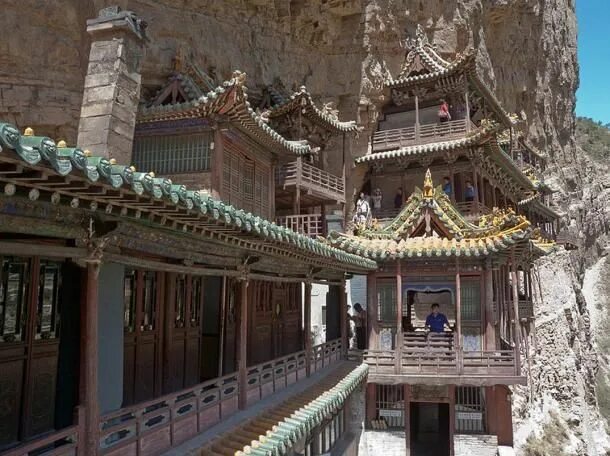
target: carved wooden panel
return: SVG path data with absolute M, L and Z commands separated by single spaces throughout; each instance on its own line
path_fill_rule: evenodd
M 28 395 L 28 410 L 24 432 L 24 437 L 30 437 L 38 435 L 54 428 L 55 397 L 56 391 L 57 361 L 58 361 L 58 344 L 51 344 L 49 347 L 33 347 L 33 358 L 31 364 L 31 374 Z
M 2 374 L 0 377 L 0 448 L 18 440 L 19 430 L 21 402 L 23 398 L 22 393 L 25 358 L 16 353 L 11 350 L 2 350 L 0 347 L 0 367 Z M 18 355 L 17 360 L 12 356 Z

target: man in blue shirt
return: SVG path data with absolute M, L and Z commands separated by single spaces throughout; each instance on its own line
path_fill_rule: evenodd
M 452 189 L 451 183 L 449 177 L 444 177 L 443 180 L 443 188 L 442 186 L 443 191 L 449 198 L 451 197 Z
M 464 192 L 465 198 L 464 198 L 466 202 L 470 202 L 474 201 L 475 197 L 475 189 L 473 186 L 472 182 L 469 180 L 467 180 Z
M 444 332 L 445 326 L 449 327 L 449 323 L 447 317 L 443 314 L 439 312 L 439 304 L 435 303 L 431 307 L 432 312 L 427 316 L 425 324 L 426 328 L 431 332 L 440 333 Z

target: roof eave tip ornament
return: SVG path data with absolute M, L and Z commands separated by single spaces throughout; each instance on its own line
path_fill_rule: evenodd
M 426 198 L 432 198 L 434 195 L 434 188 L 430 169 L 428 168 L 425 175 L 423 187 L 423 196 Z
M 412 50 L 417 48 L 421 48 L 425 45 L 429 45 L 430 44 L 427 36 L 421 24 L 417 24 L 416 33 L 414 38 L 408 36 L 406 40 L 406 46 L 408 50 Z

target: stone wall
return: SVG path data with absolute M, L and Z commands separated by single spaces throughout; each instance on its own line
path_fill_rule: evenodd
M 367 430 L 362 433 L 360 442 L 358 456 L 376 456 L 382 454 L 385 456 L 404 456 L 406 453 L 406 437 L 404 431 L 391 431 Z
M 474 435 L 454 434 L 454 456 L 497 456 L 498 446 L 497 437 L 490 435 Z

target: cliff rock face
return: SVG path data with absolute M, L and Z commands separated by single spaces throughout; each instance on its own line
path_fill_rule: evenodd
M 586 268 L 604 249 L 608 227 L 608 189 L 599 166 L 592 163 L 574 141 L 574 97 L 577 81 L 575 0 L 254 0 L 62 0 L 46 3 L 29 0 L 12 0 L 3 5 L 0 27 L 14 31 L 0 42 L 0 118 L 35 128 L 36 132 L 74 143 L 88 49 L 84 20 L 111 3 L 136 12 L 148 22 L 149 41 L 143 65 L 143 93 L 153 94 L 172 70 L 172 60 L 179 49 L 217 81 L 229 77 L 233 69 L 245 70 L 253 94 L 270 84 L 290 92 L 304 83 L 319 102 L 336 101 L 341 119 L 357 119 L 364 129 L 351 147 L 353 157 L 364 154 L 377 115 L 375 103 L 381 100 L 383 78 L 389 73 L 396 75 L 404 57 L 405 39 L 421 23 L 429 37 L 448 56 L 472 46 L 477 51 L 478 67 L 506 109 L 526 117 L 531 141 L 550 157 L 546 180 L 558 190 L 553 199 L 571 233 L 581 238 L 582 248 L 578 253 L 562 253 L 541 261 L 539 267 L 540 289 L 536 311 L 538 342 L 530 368 L 531 387 L 516 390 L 517 443 L 525 453 L 527 437 L 543 433 L 543 417 L 554 416 L 575 454 L 601 454 L 609 445 L 604 431 L 594 435 L 591 429 L 602 429 L 595 392 L 598 357 L 590 326 L 588 306 L 580 290 Z M 352 169 L 347 186 L 356 193 L 363 180 L 363 172 Z M 339 157 L 331 155 L 329 165 L 338 172 Z

